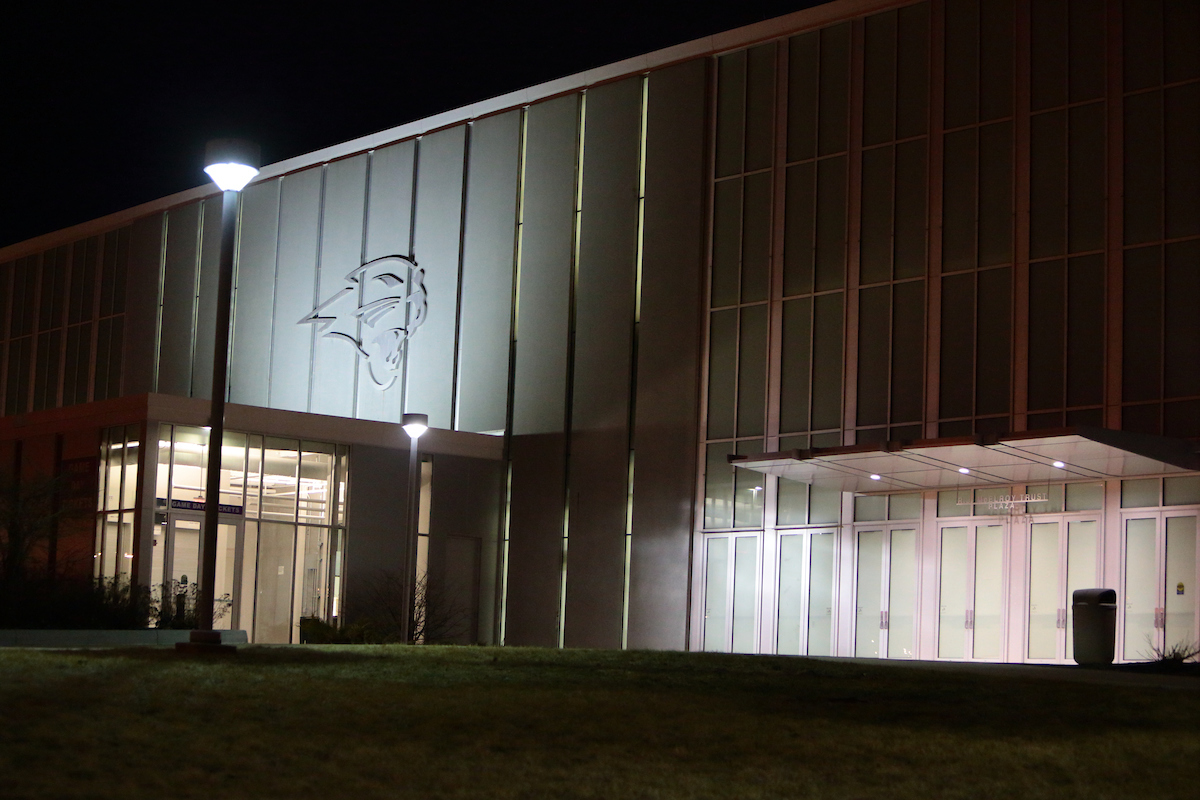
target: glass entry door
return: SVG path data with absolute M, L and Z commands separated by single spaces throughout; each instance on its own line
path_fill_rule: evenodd
M 745 653 L 756 653 L 756 635 L 758 584 L 758 534 L 745 535 L 711 536 L 705 537 L 705 569 L 703 649 L 707 651 Z
M 195 602 L 199 573 L 203 520 L 203 516 L 171 513 L 164 524 L 155 525 L 152 585 L 161 591 L 160 602 L 166 606 L 165 612 L 174 617 L 190 611 Z M 218 526 L 217 555 L 215 578 L 214 629 L 238 629 L 240 624 L 240 601 L 243 569 L 242 548 L 242 518 L 221 515 Z
M 834 562 L 836 534 L 832 531 L 808 531 L 801 533 L 782 533 L 779 537 L 779 559 L 778 622 L 776 652 L 782 655 L 833 655 L 834 614 Z
M 855 655 L 859 657 L 886 658 L 915 658 L 916 631 L 915 626 L 917 592 L 916 545 L 916 529 L 897 527 L 857 531 Z
M 1125 660 L 1149 660 L 1177 645 L 1188 645 L 1200 640 L 1200 631 L 1197 627 L 1197 517 L 1193 514 L 1150 513 L 1127 515 L 1123 520 L 1124 578 L 1124 619 L 1121 657 Z
M 993 523 L 941 527 L 938 658 L 998 660 L 1002 657 L 1004 627 L 1005 525 Z
M 1073 646 L 1071 600 L 1073 592 L 1078 589 L 1099 588 L 1099 522 L 1098 518 L 1082 519 L 1040 515 L 1025 518 L 1030 521 L 1022 524 L 1029 544 L 1027 617 L 1026 657 L 1027 661 L 1064 662 L 1073 660 Z

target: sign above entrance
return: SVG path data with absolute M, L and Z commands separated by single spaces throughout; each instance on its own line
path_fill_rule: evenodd
M 296 323 L 316 325 L 322 337 L 340 339 L 355 347 L 366 360 L 372 381 L 382 390 L 391 386 L 399 376 L 405 343 L 425 321 L 427 310 L 427 294 L 423 283 L 424 273 L 413 260 L 400 255 L 389 255 L 369 261 L 345 275 L 346 284 Z
M 202 512 L 206 510 L 207 503 L 200 501 L 190 501 L 174 499 L 170 501 L 170 508 L 174 510 L 181 510 Z M 218 512 L 221 514 L 236 515 L 240 516 L 244 514 L 244 507 L 239 505 L 223 504 L 218 504 Z

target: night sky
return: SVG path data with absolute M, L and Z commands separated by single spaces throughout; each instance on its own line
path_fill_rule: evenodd
M 812 0 L 702 0 L 666 3 L 616 1 L 512 5 L 443 2 L 325 3 L 80 4 L 23 2 L 6 9 L 0 32 L 0 187 L 0 247 L 202 184 L 203 143 L 214 136 L 246 136 L 261 143 L 266 164 L 538 83 L 818 4 Z

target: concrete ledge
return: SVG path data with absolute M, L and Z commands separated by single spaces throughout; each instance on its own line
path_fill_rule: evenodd
M 11 629 L 0 631 L 0 647 L 57 648 L 94 648 L 152 646 L 168 646 L 189 641 L 190 631 L 167 629 L 111 630 L 31 630 Z M 246 644 L 248 640 L 246 630 L 219 631 L 222 644 Z

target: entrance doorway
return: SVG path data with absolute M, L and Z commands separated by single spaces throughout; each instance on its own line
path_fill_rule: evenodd
M 168 605 L 167 612 L 174 616 L 191 610 L 195 603 L 202 545 L 203 515 L 173 512 L 155 526 L 151 583 L 160 593 L 160 602 Z M 253 564 L 246 570 L 242 556 L 244 549 L 244 522 L 239 516 L 220 515 L 218 524 L 217 553 L 215 576 L 214 629 L 227 630 L 241 628 L 243 576 L 249 579 L 252 592 L 253 582 Z
M 1098 517 L 1072 517 L 1052 515 L 1037 515 L 1019 523 L 1019 533 L 1028 544 L 1026 621 L 1025 660 L 1032 662 L 1060 663 L 1073 661 L 1073 645 L 1071 600 L 1074 590 L 1099 587 L 1101 523 Z
M 938 642 L 938 658 L 977 660 L 998 660 L 1002 658 L 1005 626 L 1006 525 L 993 521 L 961 525 L 943 525 L 940 529 L 940 568 Z
M 917 530 L 911 527 L 892 526 L 875 529 L 864 529 L 857 532 L 856 606 L 854 655 L 858 657 L 881 658 L 914 658 L 916 651 L 917 567 Z
M 1197 517 L 1194 513 L 1163 512 L 1129 512 L 1122 517 L 1124 611 L 1123 638 L 1121 655 L 1126 661 L 1151 659 L 1174 647 L 1192 645 L 1200 639 L 1200 630 L 1197 626 Z

